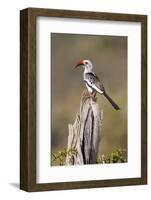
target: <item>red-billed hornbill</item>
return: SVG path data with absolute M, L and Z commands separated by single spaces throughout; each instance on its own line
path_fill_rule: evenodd
M 100 80 L 97 76 L 92 70 L 93 69 L 93 65 L 91 61 L 89 60 L 82 60 L 82 59 L 76 64 L 75 68 L 79 66 L 82 66 L 84 69 L 83 78 L 89 93 L 92 94 L 93 92 L 97 92 L 102 95 L 104 95 L 114 108 L 114 109 L 119 110 L 120 110 L 119 106 L 116 104 L 106 92 L 106 91 L 103 85 L 100 81 Z

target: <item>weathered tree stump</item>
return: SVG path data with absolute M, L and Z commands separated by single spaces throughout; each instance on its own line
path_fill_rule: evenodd
M 68 125 L 69 132 L 68 139 L 68 143 L 67 150 L 74 149 L 74 153 L 66 156 L 66 165 L 75 165 L 92 164 L 96 164 L 96 163 L 99 147 L 100 138 L 102 121 L 103 117 L 103 111 L 100 110 L 95 94 L 94 94 L 90 96 L 88 92 L 84 90 L 81 100 L 80 108 L 80 112 L 76 117 L 75 121 L 73 125 L 71 124 Z

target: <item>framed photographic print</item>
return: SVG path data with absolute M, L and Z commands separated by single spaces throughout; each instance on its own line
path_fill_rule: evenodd
M 26 191 L 37 191 L 71 189 L 116 186 L 147 184 L 147 16 L 145 15 L 76 11 L 33 8 L 28 8 L 20 11 L 20 130 L 20 188 Z

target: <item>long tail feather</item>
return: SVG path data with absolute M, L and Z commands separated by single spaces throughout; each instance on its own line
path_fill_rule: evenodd
M 119 110 L 120 110 L 119 106 L 114 102 L 106 92 L 103 93 L 104 95 L 107 99 L 112 105 L 114 108 L 114 109 Z

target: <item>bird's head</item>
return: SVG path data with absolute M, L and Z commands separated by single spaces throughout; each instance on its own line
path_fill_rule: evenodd
M 88 71 L 92 71 L 93 65 L 91 61 L 89 60 L 82 59 L 78 61 L 74 68 L 76 68 L 80 66 L 84 68 L 84 69 Z

